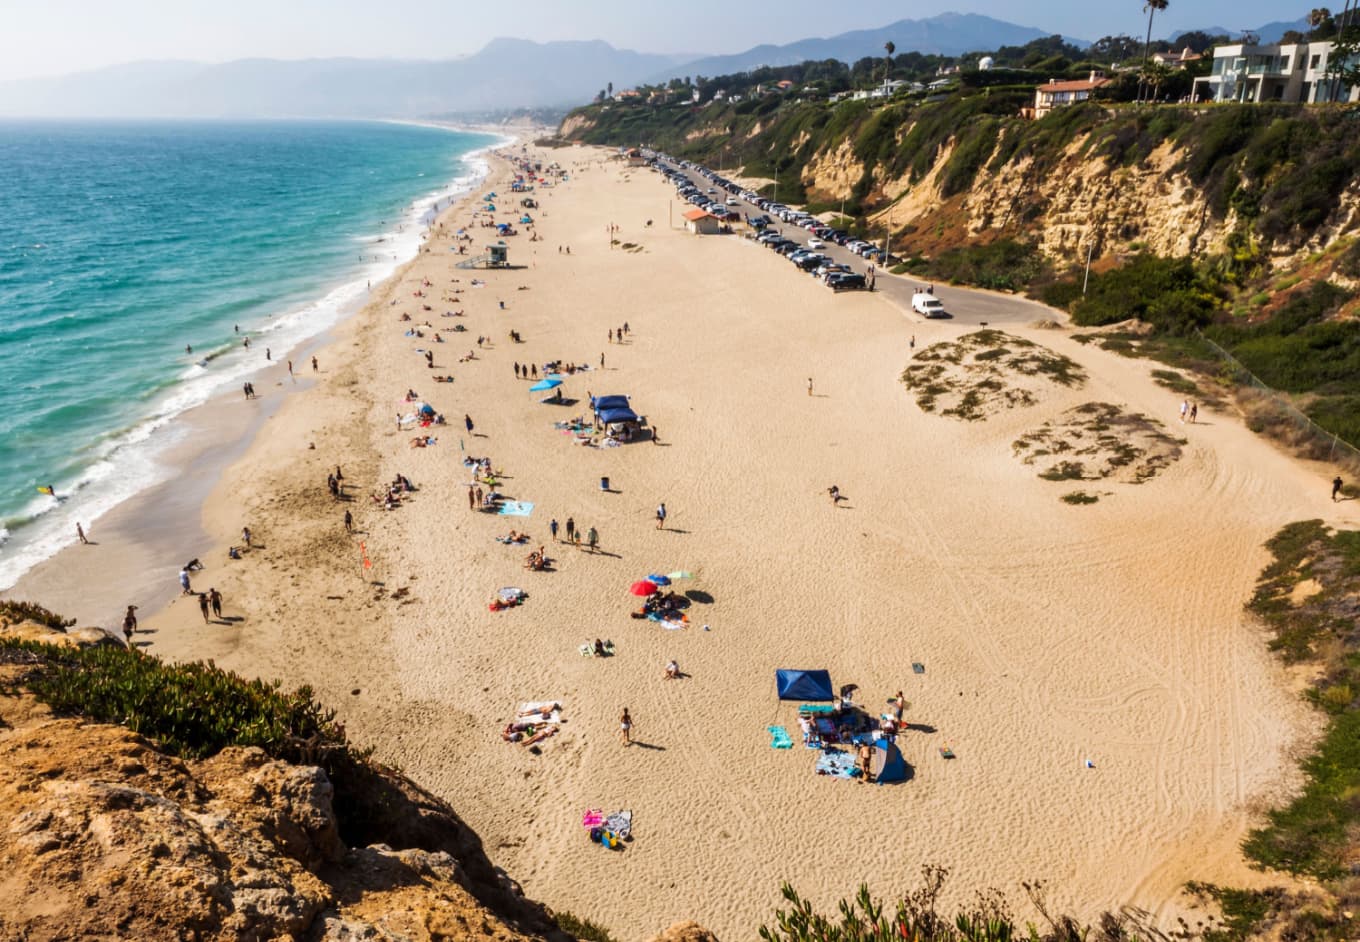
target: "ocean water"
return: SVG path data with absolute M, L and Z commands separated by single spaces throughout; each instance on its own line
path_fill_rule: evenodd
M 477 184 L 486 168 L 476 153 L 498 143 L 494 137 L 430 127 L 362 122 L 0 122 L 0 564 L 0 589 L 74 539 L 77 519 L 96 533 L 99 514 L 172 473 L 157 456 L 176 441 L 175 417 L 264 369 L 266 347 L 278 358 L 298 342 L 323 331 L 360 304 L 368 288 L 414 255 L 431 210 Z M 37 491 L 53 485 L 56 498 Z

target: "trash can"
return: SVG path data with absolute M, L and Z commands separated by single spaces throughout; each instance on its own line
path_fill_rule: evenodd
M 610 480 L 608 476 L 602 476 L 600 479 L 600 489 L 603 491 L 610 491 Z

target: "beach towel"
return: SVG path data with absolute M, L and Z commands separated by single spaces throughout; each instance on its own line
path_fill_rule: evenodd
M 521 704 L 516 714 L 516 718 L 522 720 L 531 719 L 535 722 L 549 724 L 560 724 L 561 718 L 560 701 L 535 701 Z M 542 713 L 543 709 L 552 709 L 545 717 Z
M 659 613 L 654 612 L 647 615 L 647 619 L 655 622 L 661 627 L 667 630 L 680 630 L 689 627 L 684 615 L 677 618 L 666 618 Z
M 832 704 L 801 704 L 798 709 L 799 714 L 830 714 L 835 712 L 836 707 Z
M 792 741 L 788 732 L 783 726 L 768 726 L 767 730 L 771 735 L 772 739 L 771 744 L 771 748 L 776 749 L 792 749 Z
M 619 810 L 605 817 L 604 827 L 627 840 L 631 835 L 632 814 L 631 810 Z
M 529 502 L 515 501 L 506 500 L 501 503 L 497 511 L 498 515 L 529 517 L 535 505 Z
M 855 756 L 851 753 L 831 750 L 826 750 L 818 759 L 816 765 L 816 774 L 825 775 L 846 779 L 853 779 L 859 777 L 861 773 L 856 764 Z
M 591 809 L 583 812 L 582 822 L 582 826 L 588 828 L 600 827 L 604 823 L 605 819 L 602 809 Z
M 578 650 L 582 656 L 591 657 L 596 656 L 593 643 L 588 642 L 582 644 Z M 614 645 L 611 640 L 603 645 L 604 652 L 602 656 L 610 657 L 614 655 L 615 651 Z

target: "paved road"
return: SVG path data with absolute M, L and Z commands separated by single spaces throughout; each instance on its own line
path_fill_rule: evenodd
M 1043 318 L 1054 319 L 1065 323 L 1067 319 L 1064 313 L 1023 297 L 948 286 L 934 285 L 934 293 L 943 303 L 949 316 L 948 322 L 969 326 L 1027 323 Z M 924 283 L 919 277 L 909 275 L 899 276 L 887 273 L 880 269 L 877 273 L 875 290 L 902 310 L 906 317 L 919 321 L 926 320 L 911 308 L 911 297 Z M 865 260 L 833 242 L 828 242 L 819 251 L 859 272 L 866 272 L 868 265 Z M 703 192 L 712 187 L 717 191 L 710 196 L 725 199 L 731 195 L 695 171 L 668 165 L 686 176 Z M 808 231 L 797 226 L 776 220 L 773 228 L 794 241 L 805 243 L 812 236 Z M 744 215 L 763 215 L 764 211 L 737 196 L 730 208 Z M 790 274 L 807 277 L 790 264 Z

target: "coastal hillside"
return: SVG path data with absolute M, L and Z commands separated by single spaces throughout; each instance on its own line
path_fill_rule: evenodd
M 956 246 L 1014 238 L 1028 240 L 1059 267 L 1075 264 L 1091 248 L 1097 258 L 1146 251 L 1169 257 L 1201 256 L 1246 250 L 1275 258 L 1323 248 L 1355 225 L 1360 199 L 1354 168 L 1360 165 L 1360 125 L 1348 110 L 1269 106 L 1131 108 L 1094 103 L 1059 110 L 1040 121 L 1026 120 L 1018 113 L 1033 101 L 1032 86 L 965 87 L 939 100 L 921 97 L 889 101 L 803 101 L 795 91 L 702 106 L 602 103 L 575 110 L 561 125 L 561 137 L 585 143 L 649 146 L 755 178 L 780 200 L 848 216 L 893 234 L 897 254 L 933 254 Z

